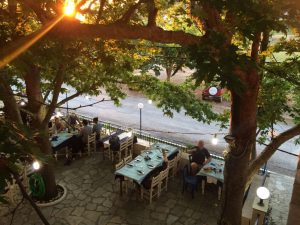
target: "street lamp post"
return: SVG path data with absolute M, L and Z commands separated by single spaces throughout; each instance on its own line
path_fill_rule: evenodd
M 140 135 L 141 137 L 142 123 L 142 110 L 144 106 L 143 103 L 138 103 L 138 107 L 140 111 Z

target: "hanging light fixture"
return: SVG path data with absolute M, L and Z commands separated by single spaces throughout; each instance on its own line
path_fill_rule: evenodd
M 34 161 L 32 165 L 33 169 L 35 170 L 39 170 L 40 168 L 40 163 L 38 161 Z
M 211 142 L 213 145 L 217 145 L 218 143 L 218 141 L 217 134 L 215 134 L 211 141 Z

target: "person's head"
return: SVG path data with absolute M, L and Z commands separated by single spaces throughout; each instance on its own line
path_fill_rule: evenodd
M 93 119 L 93 123 L 98 123 L 98 117 L 94 117 Z
M 59 123 L 60 122 L 59 117 L 55 117 L 54 121 L 55 123 Z
M 87 126 L 88 125 L 88 121 L 84 119 L 82 122 L 84 126 Z
M 198 143 L 198 148 L 200 149 L 204 148 L 204 141 L 203 140 L 199 140 Z

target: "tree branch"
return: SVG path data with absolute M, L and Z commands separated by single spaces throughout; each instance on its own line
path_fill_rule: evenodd
M 3 96 L 3 99 L 1 99 L 4 103 L 4 110 L 6 113 L 7 117 L 13 121 L 18 122 L 16 123 L 22 124 L 22 120 L 20 112 L 15 98 L 14 97 L 13 92 L 8 82 L 7 81 L 6 76 L 8 76 L 8 75 L 4 73 L 0 73 L 0 96 Z
M 116 23 L 121 23 L 125 24 L 128 23 L 132 15 L 134 14 L 137 9 L 141 4 L 142 3 L 146 1 L 144 0 L 140 0 L 135 4 L 131 5 L 129 8 L 120 19 L 117 20 Z
M 67 108 L 71 110 L 76 110 L 81 108 L 90 107 L 94 106 L 96 104 L 107 101 L 113 101 L 113 99 L 110 99 L 108 100 L 104 98 L 100 100 L 93 103 L 84 105 L 80 105 L 77 107 L 72 107 L 70 108 L 71 107 Z
M 100 21 L 102 16 L 104 6 L 106 2 L 106 0 L 98 0 L 100 1 L 100 5 L 99 10 L 97 15 L 96 24 L 99 24 Z
M 56 76 L 53 83 L 54 83 L 54 87 L 52 100 L 47 110 L 47 113 L 44 119 L 43 124 L 47 124 L 51 117 L 53 112 L 54 112 L 55 108 L 57 104 L 58 99 L 61 89 L 61 87 L 63 83 L 65 75 L 65 68 L 64 64 L 60 64 L 58 69 L 57 72 Z
M 257 158 L 249 165 L 248 176 L 248 177 L 252 177 L 262 166 L 266 161 L 270 159 L 270 158 L 279 147 L 285 142 L 298 135 L 300 135 L 300 124 L 298 124 L 293 127 L 283 132 L 272 140 L 265 148 Z
M 89 39 L 93 38 L 112 39 L 118 40 L 131 39 L 143 39 L 152 41 L 156 42 L 167 43 L 177 43 L 183 45 L 197 44 L 201 39 L 201 37 L 190 34 L 188 34 L 183 31 L 166 31 L 159 27 L 148 27 L 137 25 L 111 24 L 107 25 L 97 24 L 81 24 L 74 20 L 69 20 L 65 19 L 55 27 L 50 33 L 52 38 L 67 38 Z
M 156 8 L 154 0 L 149 0 L 147 6 L 148 4 L 148 22 L 147 26 L 149 27 L 153 27 L 156 26 L 156 18 L 158 11 L 158 9 Z
M 66 103 L 74 98 L 79 96 L 84 93 L 83 91 L 79 91 L 79 92 L 74 93 L 76 94 L 71 95 L 57 103 L 57 106 L 60 106 Z
M 36 1 L 28 0 L 23 0 L 22 2 L 29 8 L 33 10 L 33 11 L 41 22 L 44 24 L 51 18 L 49 18 L 47 17 L 47 13 L 45 12 L 41 6 L 40 2 Z

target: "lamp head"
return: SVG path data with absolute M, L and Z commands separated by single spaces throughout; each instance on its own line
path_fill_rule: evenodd
M 215 134 L 211 141 L 213 145 L 217 145 L 218 143 L 218 139 L 216 134 Z
M 270 196 L 270 191 L 265 187 L 259 187 L 256 192 L 257 195 L 260 199 L 259 204 L 262 205 L 263 205 L 263 200 L 265 200 L 269 198 Z
M 138 103 L 138 107 L 139 109 L 143 109 L 144 106 L 143 103 Z
M 35 170 L 39 170 L 40 168 L 40 163 L 38 161 L 34 161 L 32 165 L 33 169 Z

